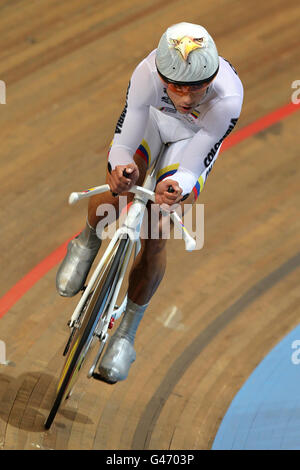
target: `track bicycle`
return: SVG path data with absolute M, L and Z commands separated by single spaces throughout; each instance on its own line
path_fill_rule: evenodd
M 140 236 L 141 226 L 146 206 L 149 200 L 155 203 L 155 196 L 156 176 L 159 162 L 167 145 L 163 145 L 160 153 L 151 171 L 145 180 L 143 186 L 133 186 L 129 191 L 135 194 L 123 224 L 116 230 L 101 259 L 95 269 L 68 323 L 70 330 L 70 335 L 63 352 L 66 359 L 58 381 L 55 398 L 49 414 L 44 424 L 46 429 L 50 428 L 62 402 L 69 398 L 84 362 L 96 342 L 100 343 L 96 355 L 86 377 L 101 380 L 101 376 L 95 371 L 109 336 L 108 330 L 112 328 L 114 322 L 119 319 L 125 310 L 127 301 L 127 293 L 118 307 L 116 304 L 125 275 L 127 271 L 132 254 L 136 257 L 141 247 Z M 190 236 L 178 214 L 174 211 L 169 213 L 172 221 L 179 229 L 185 242 L 186 251 L 193 251 L 196 246 L 196 241 Z M 69 204 L 73 204 L 80 200 L 103 192 L 110 191 L 109 185 L 105 184 L 82 192 L 70 193 Z

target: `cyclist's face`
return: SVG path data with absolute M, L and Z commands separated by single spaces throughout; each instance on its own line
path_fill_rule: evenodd
M 189 113 L 200 103 L 202 99 L 205 95 L 210 84 L 209 83 L 201 87 L 179 86 L 170 85 L 165 83 L 167 87 L 167 91 L 168 95 L 172 101 L 178 112 L 185 114 Z

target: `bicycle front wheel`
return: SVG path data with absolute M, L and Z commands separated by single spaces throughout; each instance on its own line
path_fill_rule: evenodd
M 44 425 L 46 429 L 50 428 L 52 423 L 63 400 L 68 397 L 74 385 L 87 353 L 93 339 L 93 334 L 106 305 L 106 301 L 112 288 L 116 274 L 126 252 L 129 239 L 124 237 L 120 242 L 117 250 L 114 256 L 110 262 L 110 267 L 95 290 L 91 298 L 81 326 L 77 330 L 72 340 L 59 380 L 56 393 L 56 397 L 47 419 Z

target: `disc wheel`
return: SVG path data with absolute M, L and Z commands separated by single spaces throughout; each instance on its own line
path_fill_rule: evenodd
M 120 242 L 119 246 L 114 256 L 111 261 L 111 265 L 95 290 L 86 311 L 81 327 L 76 330 L 67 354 L 65 363 L 61 373 L 56 392 L 56 397 L 47 419 L 44 425 L 46 429 L 50 428 L 61 404 L 63 400 L 70 396 L 71 392 L 90 346 L 93 338 L 93 333 L 102 314 L 116 274 L 126 250 L 128 239 L 124 237 Z

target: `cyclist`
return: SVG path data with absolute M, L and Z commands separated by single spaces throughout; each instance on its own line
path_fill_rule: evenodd
M 82 288 L 101 244 L 101 237 L 95 229 L 104 216 L 97 216 L 97 209 L 100 204 L 112 204 L 118 209 L 120 199 L 112 194 L 126 195 L 129 188 L 135 184 L 142 184 L 148 169 L 155 161 L 164 142 L 169 144 L 162 158 L 155 192 L 157 203 L 171 206 L 177 203 L 195 202 L 217 158 L 223 141 L 234 127 L 240 115 L 243 98 L 243 87 L 238 75 L 230 63 L 218 55 L 216 46 L 211 36 L 202 26 L 189 23 L 179 23 L 168 28 L 161 37 L 157 49 L 151 52 L 134 70 L 128 87 L 125 107 L 117 124 L 108 159 L 108 168 L 106 180 L 112 191 L 90 198 L 86 226 L 82 233 L 69 243 L 67 254 L 57 273 L 57 290 L 63 296 L 73 296 Z M 164 274 L 166 265 L 166 240 L 162 238 L 157 239 L 143 238 L 141 250 L 135 261 L 129 276 L 128 301 L 125 313 L 119 326 L 110 341 L 99 366 L 99 372 L 105 381 L 112 383 L 126 379 L 131 365 L 136 357 L 134 346 L 136 332 L 145 311 Z M 173 187 L 173 192 L 168 192 L 169 185 Z M 128 176 L 122 175 L 125 168 Z

